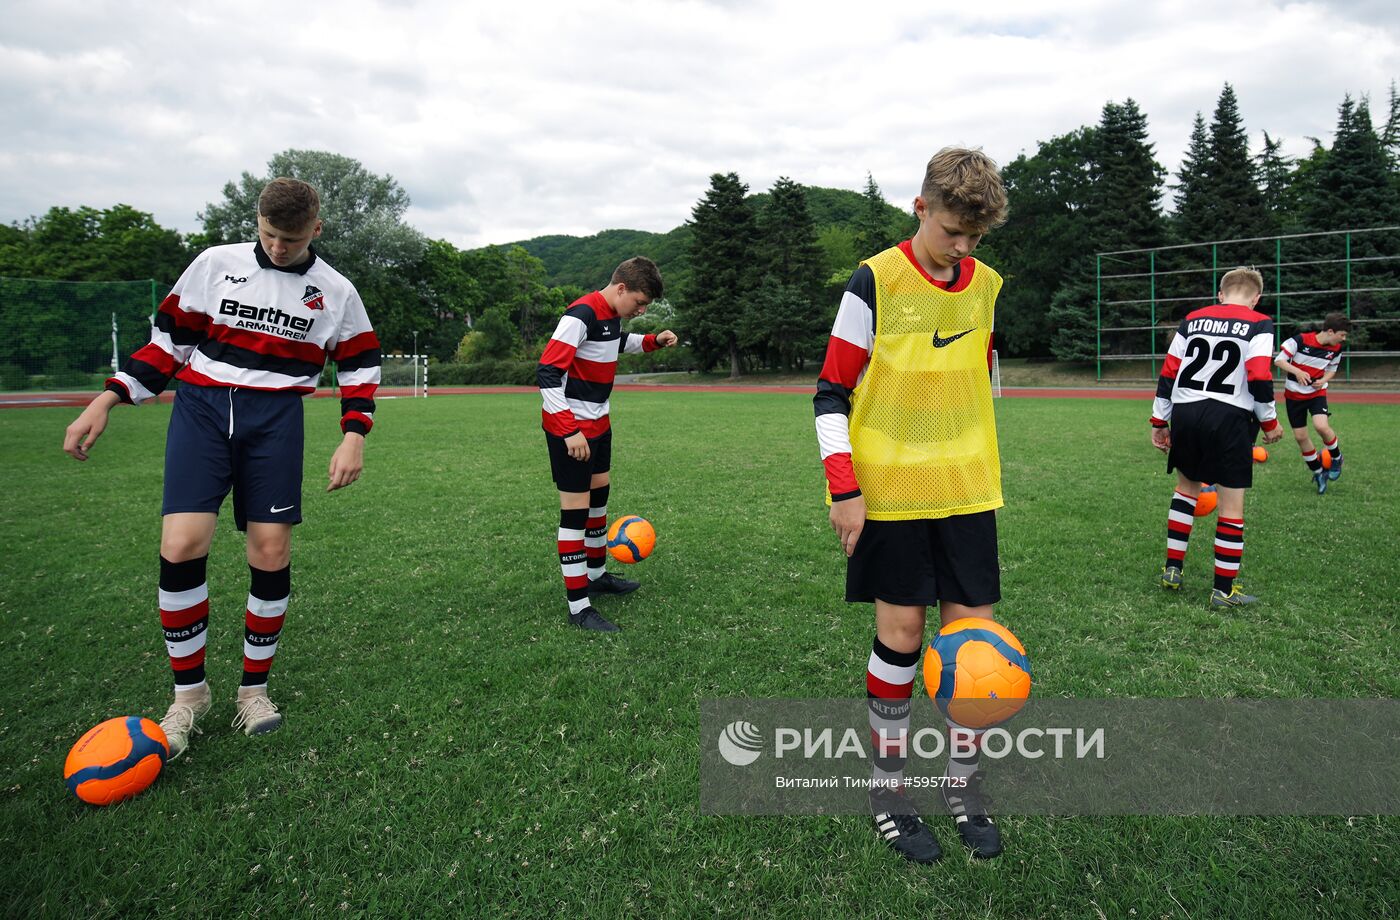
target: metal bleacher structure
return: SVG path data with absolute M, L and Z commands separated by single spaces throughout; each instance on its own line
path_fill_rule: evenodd
M 1400 358 L 1400 226 L 1377 227 L 1191 243 L 1096 253 L 1096 375 L 1102 381 L 1105 362 L 1147 362 L 1151 370 L 1142 377 L 1114 375 L 1123 380 L 1155 378 L 1158 366 L 1180 321 L 1189 311 L 1215 302 L 1221 275 L 1238 265 L 1252 266 L 1264 275 L 1265 291 L 1257 309 L 1274 315 L 1276 341 L 1313 328 L 1327 312 L 1343 312 L 1354 324 L 1343 362 L 1346 381 L 1352 381 L 1353 360 Z M 1367 375 L 1366 382 L 1393 384 L 1400 380 Z

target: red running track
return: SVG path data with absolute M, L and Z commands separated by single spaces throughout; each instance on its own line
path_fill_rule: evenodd
M 1147 404 L 1155 391 L 1147 389 L 1077 388 L 1020 388 L 1004 387 L 1003 397 L 1020 398 L 1072 398 L 1140 400 Z M 638 392 L 768 392 L 798 394 L 812 394 L 815 387 L 805 386 L 618 384 L 616 390 Z M 0 393 L 0 408 L 65 407 L 83 407 L 97 394 L 89 392 Z M 1400 392 L 1365 390 L 1329 393 L 1330 402 L 1384 405 L 1400 405 Z M 539 392 L 537 388 L 524 386 L 463 386 L 459 387 L 432 387 L 431 395 L 535 394 Z M 411 391 L 407 388 L 386 387 L 379 390 L 379 398 L 407 397 Z M 318 390 L 313 397 L 328 398 L 336 396 L 332 390 Z M 173 399 L 172 393 L 161 394 L 158 401 L 168 403 Z

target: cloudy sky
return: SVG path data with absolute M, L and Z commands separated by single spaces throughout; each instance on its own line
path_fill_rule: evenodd
M 954 5 L 925 0 L 848 3 L 712 0 L 478 2 L 471 0 L 341 0 L 331 3 L 4 0 L 0 46 L 0 222 L 22 220 L 54 206 L 131 204 L 181 232 L 198 229 L 197 212 L 244 170 L 260 176 L 273 153 L 290 148 L 324 149 L 359 159 L 370 171 L 394 176 L 414 200 L 407 220 L 428 235 L 469 247 L 552 233 L 590 234 L 613 226 L 664 231 L 684 221 L 714 172 L 736 171 L 757 192 L 784 174 L 802 183 L 860 189 L 869 170 L 895 204 L 911 200 L 930 153 L 949 142 L 981 146 L 1002 163 L 1038 142 L 1096 121 L 1104 101 L 1134 98 L 1148 115 L 1159 162 L 1176 170 L 1197 109 L 1209 116 L 1224 81 L 1234 84 L 1255 146 L 1266 129 L 1296 155 L 1310 150 L 1309 135 L 1329 140 L 1343 94 L 1368 95 L 1378 122 L 1384 119 L 1390 82 L 1400 77 L 1400 2 L 1245 0 L 1215 3 L 1014 0 Z

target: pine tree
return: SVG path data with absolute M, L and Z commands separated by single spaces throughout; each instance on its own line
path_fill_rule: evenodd
M 1263 134 L 1263 148 L 1256 158 L 1255 167 L 1256 185 L 1260 187 L 1263 205 L 1276 232 L 1283 232 L 1293 226 L 1292 210 L 1290 206 L 1289 192 L 1296 160 L 1281 153 L 1283 140 L 1272 138 L 1266 130 Z
M 1388 99 L 1388 113 L 1386 122 L 1381 134 L 1381 143 L 1386 153 L 1392 170 L 1400 171 L 1400 96 L 1395 81 L 1392 81 L 1389 88 Z
M 1206 189 L 1208 196 L 1206 239 L 1219 240 L 1258 237 L 1271 234 L 1274 228 L 1255 180 L 1255 171 L 1249 153 L 1248 135 L 1243 126 L 1236 95 L 1231 85 L 1226 82 L 1219 98 L 1210 130 L 1210 167 Z M 1237 262 L 1251 262 L 1260 258 L 1258 245 L 1231 247 L 1228 259 Z
M 732 377 L 740 376 L 742 368 L 738 331 L 746 311 L 752 308 L 752 299 L 756 286 L 752 263 L 756 231 L 753 213 L 746 199 L 747 186 L 732 172 L 712 175 L 710 188 L 692 210 L 691 282 L 677 303 L 685 335 L 690 341 L 703 368 L 709 369 L 723 359 L 728 358 Z
M 997 348 L 1004 354 L 1048 356 L 1053 328 L 1046 308 L 1070 272 L 1081 271 L 1085 258 L 1085 240 L 1090 237 L 1089 204 L 1096 129 L 1087 126 L 1040 143 L 1034 156 L 1019 156 L 1001 171 L 1010 204 L 1009 222 L 991 234 L 977 254 L 1003 273 L 1007 281 L 998 299 L 996 323 Z
M 863 255 L 872 255 L 884 250 L 896 242 L 889 220 L 888 203 L 873 176 L 868 171 L 866 186 L 863 193 L 865 203 L 857 227 L 857 239 Z
M 1146 116 L 1131 98 L 1120 104 L 1109 102 L 1104 107 L 1095 137 L 1087 252 L 1052 299 L 1049 310 L 1050 323 L 1055 330 L 1051 350 L 1060 360 L 1092 360 L 1096 354 L 1096 297 L 1094 253 L 1161 246 L 1165 239 L 1165 226 L 1159 203 L 1165 171 L 1157 162 L 1148 137 Z M 1149 313 L 1145 305 L 1131 304 L 1105 308 L 1104 324 L 1111 326 L 1139 325 L 1145 323 Z M 1105 283 L 1101 294 L 1104 301 L 1144 299 L 1143 285 L 1130 281 Z M 1104 351 L 1146 351 L 1149 343 L 1144 335 L 1140 343 L 1126 337 L 1104 342 Z M 1122 264 L 1111 264 L 1105 274 L 1125 274 L 1137 268 L 1133 256 L 1117 257 Z
M 1176 211 L 1174 225 L 1176 238 L 1183 242 L 1209 239 L 1207 215 L 1211 160 L 1210 140 L 1204 118 L 1198 110 L 1195 118 L 1188 148 L 1178 173 L 1174 200 Z
M 1338 230 L 1397 225 L 1400 221 L 1400 189 L 1380 136 L 1374 130 L 1366 100 L 1356 103 L 1347 95 L 1339 109 L 1338 125 L 1332 148 L 1307 175 L 1308 183 L 1299 196 L 1306 226 L 1319 230 Z M 1400 271 L 1396 267 L 1397 232 L 1350 233 L 1350 251 L 1345 237 L 1324 237 L 1310 242 L 1304 251 L 1310 259 L 1333 260 L 1313 268 L 1308 281 L 1323 283 L 1313 289 L 1343 289 L 1388 288 L 1400 285 Z M 1351 295 L 1352 318 L 1392 320 L 1400 316 L 1400 294 L 1365 291 Z M 1319 299 L 1300 299 L 1295 310 L 1297 321 L 1341 307 L 1346 300 L 1341 294 Z M 1400 343 L 1400 322 L 1382 322 L 1352 338 L 1358 344 L 1368 338 L 1387 347 Z M 1339 261 L 1350 257 L 1350 264 Z
M 831 310 L 818 308 L 823 292 L 823 253 L 817 243 L 817 234 L 803 188 L 785 176 L 776 181 L 758 218 L 759 248 L 756 259 L 761 278 L 753 309 L 746 311 L 739 326 L 743 346 L 765 352 L 768 365 L 801 370 L 807 357 L 820 353 L 834 315 Z

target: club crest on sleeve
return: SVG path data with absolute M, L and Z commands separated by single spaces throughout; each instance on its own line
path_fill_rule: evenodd
M 323 291 L 313 285 L 308 284 L 305 289 L 302 299 L 303 304 L 309 309 L 314 310 L 325 310 L 324 297 Z

